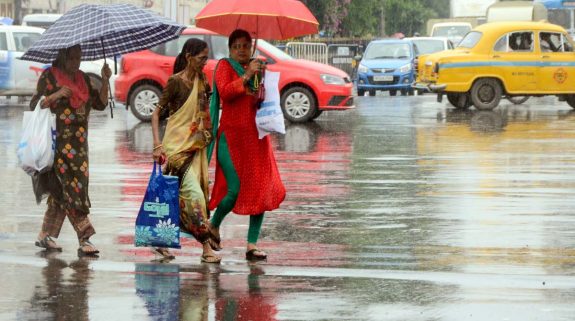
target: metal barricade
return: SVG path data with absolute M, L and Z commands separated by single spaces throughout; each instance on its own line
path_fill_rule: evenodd
M 353 78 L 355 72 L 356 66 L 356 62 L 353 58 L 359 54 L 360 54 L 360 46 L 356 44 L 332 44 L 328 46 L 328 64 L 329 64 L 346 72 L 349 76 Z
M 296 42 L 290 42 L 286 44 L 286 52 L 295 58 L 300 59 L 304 59 L 326 64 L 328 64 L 328 46 L 324 43 L 318 43 Z

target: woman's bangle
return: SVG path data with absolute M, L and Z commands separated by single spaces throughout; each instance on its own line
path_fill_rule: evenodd
M 242 77 L 243 82 L 246 83 L 248 82 L 250 77 L 247 76 L 247 74 L 244 74 Z
M 164 146 L 161 144 L 158 145 L 153 148 L 153 152 L 154 151 Z

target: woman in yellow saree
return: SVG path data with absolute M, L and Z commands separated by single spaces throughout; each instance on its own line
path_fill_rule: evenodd
M 202 70 L 208 60 L 208 48 L 206 42 L 191 37 L 185 44 L 174 65 L 174 72 L 163 91 L 162 96 L 152 116 L 152 126 L 154 143 L 153 158 L 161 163 L 160 159 L 167 159 L 167 164 L 163 173 L 179 177 L 180 185 L 180 227 L 182 232 L 192 234 L 195 239 L 201 243 L 203 247 L 202 262 L 211 263 L 219 263 L 222 259 L 215 255 L 209 244 L 211 228 L 207 206 L 208 194 L 208 164 L 206 147 L 211 141 L 211 124 L 209 116 L 209 95 L 210 89 Z M 154 248 L 153 251 L 167 259 L 176 258 L 165 248 Z M 168 116 L 167 125 L 162 142 L 159 133 L 159 121 Z

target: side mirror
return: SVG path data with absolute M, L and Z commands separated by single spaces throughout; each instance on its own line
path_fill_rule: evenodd
M 360 61 L 361 61 L 363 56 L 361 55 L 356 55 L 353 59 L 359 62 Z

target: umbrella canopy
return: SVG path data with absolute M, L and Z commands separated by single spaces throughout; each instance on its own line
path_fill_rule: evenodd
M 244 29 L 257 38 L 271 40 L 283 40 L 295 37 L 318 33 L 319 23 L 310 11 L 301 1 L 293 0 L 211 0 L 195 18 L 196 26 L 224 35 L 228 35 L 236 29 Z
M 121 54 L 147 49 L 178 37 L 185 27 L 164 17 L 158 15 L 148 10 L 127 4 L 100 5 L 84 4 L 73 8 L 57 20 L 24 54 L 20 59 L 47 63 L 51 63 L 56 57 L 59 49 L 66 48 L 80 44 L 82 49 L 82 60 L 96 60 Z

